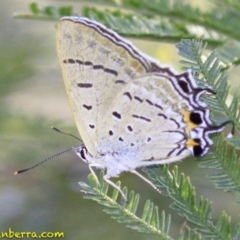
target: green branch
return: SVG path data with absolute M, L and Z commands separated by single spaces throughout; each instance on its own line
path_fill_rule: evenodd
M 173 200 L 173 204 L 171 204 L 171 208 L 175 210 L 182 216 L 195 225 L 195 230 L 199 231 L 204 239 L 207 237 L 211 239 L 220 239 L 224 240 L 229 239 L 234 239 L 235 232 L 240 230 L 238 225 L 233 231 L 231 228 L 231 217 L 224 212 L 222 212 L 215 225 L 213 221 L 211 215 L 212 203 L 208 200 L 202 197 L 201 196 L 198 205 L 197 203 L 195 189 L 192 185 L 189 178 L 184 176 L 183 172 L 179 177 L 178 168 L 176 165 L 170 173 L 168 165 L 163 167 L 152 169 L 145 168 L 144 170 L 155 184 L 160 188 L 166 188 L 166 194 Z
M 115 188 L 111 197 L 110 198 L 107 194 L 109 186 L 103 179 L 104 172 L 101 172 L 99 179 L 99 184 L 92 174 L 89 175 L 88 179 L 91 185 L 91 187 L 86 184 L 82 182 L 78 183 L 82 186 L 83 192 L 87 195 L 83 198 L 94 200 L 105 207 L 103 211 L 110 215 L 117 221 L 121 223 L 127 223 L 127 227 L 136 230 L 140 232 L 149 233 L 156 235 L 162 239 L 171 240 L 172 238 L 168 236 L 170 227 L 170 223 L 171 219 L 170 215 L 166 217 L 164 210 L 159 218 L 158 207 L 154 206 L 154 204 L 148 200 L 145 204 L 141 218 L 135 215 L 138 207 L 139 201 L 139 194 L 135 194 L 132 190 L 129 194 L 127 189 L 125 186 L 122 190 L 127 197 L 128 201 L 126 201 L 122 196 L 119 204 L 117 200 L 119 193 Z M 120 187 L 120 181 L 116 184 Z

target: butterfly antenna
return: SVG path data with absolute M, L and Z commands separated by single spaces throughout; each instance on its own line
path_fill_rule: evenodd
M 49 160 L 50 160 L 58 156 L 70 151 L 74 149 L 76 147 L 72 147 L 72 148 L 65 150 L 54 155 L 45 159 L 42 161 L 31 167 L 17 171 L 14 173 L 16 175 L 21 173 L 26 172 L 33 169 L 46 162 Z
M 52 125 L 51 129 L 59 133 L 70 136 L 80 141 L 83 141 L 81 139 L 71 134 L 64 132 L 53 126 Z

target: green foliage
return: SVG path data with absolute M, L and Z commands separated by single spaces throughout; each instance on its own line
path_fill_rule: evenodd
M 84 183 L 80 182 L 82 188 L 84 193 L 87 194 L 84 198 L 93 200 L 106 207 L 103 211 L 111 215 L 111 217 L 120 223 L 126 223 L 127 227 L 131 228 L 140 232 L 149 233 L 159 236 L 162 239 L 173 239 L 168 236 L 170 225 L 170 215 L 166 216 L 164 210 L 159 217 L 158 207 L 156 206 L 149 200 L 145 203 L 141 217 L 136 216 L 136 212 L 138 207 L 139 201 L 139 194 L 135 194 L 132 190 L 128 195 L 128 190 L 125 186 L 122 190 L 126 197 L 127 196 L 128 202 L 122 196 L 119 204 L 117 200 L 119 193 L 116 189 L 114 189 L 111 197 L 107 196 L 109 186 L 103 179 L 104 172 L 101 172 L 99 179 L 99 184 L 93 175 L 89 175 L 89 180 L 91 187 Z M 116 184 L 120 187 L 120 181 Z
M 77 15 L 73 13 L 73 8 L 70 6 L 57 7 L 55 6 L 41 6 L 37 4 L 39 3 L 33 2 L 29 5 L 29 6 L 31 13 L 32 14 L 22 13 L 16 13 L 15 16 L 17 18 L 29 19 L 40 20 L 56 20 L 63 16 L 64 16 Z
M 214 144 L 211 153 L 204 157 L 204 161 L 198 165 L 202 168 L 217 169 L 215 172 L 209 175 L 209 179 L 213 182 L 216 188 L 232 192 L 238 197 L 240 193 L 240 162 L 235 149 L 233 148 L 229 150 L 224 138 L 222 136 L 214 137 Z
M 184 70 L 191 69 L 200 87 L 213 89 L 216 94 L 206 94 L 203 99 L 208 105 L 212 113 L 211 119 L 218 125 L 229 119 L 234 123 L 237 135 L 240 129 L 240 123 L 239 98 L 236 92 L 230 99 L 228 76 L 229 71 L 240 63 L 240 37 L 239 26 L 240 4 L 238 0 L 225 0 L 217 1 L 209 7 L 207 12 L 194 7 L 184 1 L 150 0 L 94 0 L 89 2 L 94 4 L 90 7 L 84 7 L 82 15 L 101 22 L 124 36 L 177 43 L 179 54 L 185 59 L 181 61 Z M 145 168 L 144 170 L 155 185 L 159 187 L 166 197 L 172 200 L 170 207 L 178 213 L 186 221 L 178 239 L 240 239 L 240 225 L 233 227 L 231 223 L 231 217 L 222 211 L 216 221 L 212 219 L 212 204 L 207 198 L 201 197 L 197 198 L 197 191 L 191 183 L 190 178 L 179 172 L 176 166 L 171 172 L 168 166 L 157 168 Z M 86 198 L 93 200 L 104 206 L 104 211 L 120 223 L 125 223 L 128 227 L 141 232 L 153 234 L 162 239 L 172 239 L 170 229 L 171 217 L 163 211 L 159 214 L 158 208 L 148 199 L 142 211 L 142 216 L 138 217 L 136 213 L 139 206 L 139 195 L 124 187 L 123 191 L 128 198 L 128 202 L 118 197 L 118 191 L 114 190 L 112 195 L 108 196 L 108 185 L 102 178 L 103 172 L 99 178 L 99 185 L 92 175 L 89 176 L 90 186 L 84 183 L 80 183 Z M 209 178 L 213 183 L 215 187 L 221 190 L 234 193 L 236 197 L 236 203 L 240 204 L 240 161 L 236 151 L 240 148 L 240 137 L 229 139 L 217 133 L 213 138 L 214 144 L 209 153 L 201 159 L 200 168 L 214 169 L 214 173 L 209 174 Z M 31 14 L 15 14 L 19 18 L 56 20 L 65 15 L 74 15 L 72 6 L 60 7 L 49 6 L 41 7 L 33 2 L 30 6 Z M 207 47 L 219 47 L 210 53 L 207 52 Z
M 189 177 L 186 177 L 183 173 L 179 175 L 177 165 L 171 172 L 168 165 L 158 168 L 145 168 L 144 170 L 158 187 L 163 187 L 166 189 L 165 196 L 170 197 L 173 201 L 170 207 L 175 210 L 188 221 L 191 222 L 194 227 L 185 226 L 185 229 L 178 239 L 238 239 L 240 236 L 240 224 L 233 228 L 231 225 L 231 217 L 229 216 L 223 211 L 215 223 L 213 222 L 211 213 L 212 207 L 212 203 L 203 197 L 197 202 L 195 190 L 190 181 Z M 79 183 L 83 190 L 81 191 L 85 194 L 84 198 L 93 200 L 104 206 L 103 211 L 110 215 L 114 219 L 120 223 L 125 223 L 127 227 L 144 233 L 148 233 L 156 235 L 161 239 L 174 239 L 169 236 L 170 231 L 171 215 L 166 216 L 164 210 L 159 216 L 158 208 L 149 200 L 147 200 L 144 206 L 142 216 L 138 217 L 136 214 L 139 202 L 139 195 L 131 191 L 128 195 L 128 189 L 125 187 L 122 189 L 128 200 L 127 202 L 121 195 L 121 200 L 118 200 L 119 193 L 115 188 L 111 196 L 108 195 L 108 188 L 109 186 L 103 179 L 104 172 L 102 171 L 97 181 L 90 173 L 89 178 L 90 186 L 82 182 Z M 119 187 L 121 182 L 116 182 Z
M 197 202 L 195 189 L 192 185 L 188 176 L 187 178 L 183 173 L 179 175 L 177 166 L 174 167 L 173 171 L 169 171 L 169 166 L 160 167 L 160 168 L 150 169 L 146 168 L 144 170 L 156 185 L 157 186 L 166 188 L 166 195 L 173 200 L 173 204 L 170 205 L 170 207 L 178 212 L 182 216 L 195 225 L 195 229 L 200 233 L 203 239 L 207 238 L 212 239 L 237 239 L 235 233 L 232 233 L 238 231 L 239 226 L 235 227 L 235 229 L 231 229 L 231 218 L 227 214 L 223 212 L 218 219 L 215 225 L 211 216 L 212 204 L 210 201 L 202 197 L 201 196 L 198 204 Z M 228 237 L 224 236 L 228 234 Z

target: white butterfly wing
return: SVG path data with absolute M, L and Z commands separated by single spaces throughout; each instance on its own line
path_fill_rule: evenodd
M 103 125 L 103 119 L 110 106 L 115 99 L 115 97 L 127 82 L 136 77 L 145 73 L 149 67 L 147 60 L 142 57 L 139 53 L 129 42 L 125 41 L 113 31 L 107 29 L 102 25 L 84 18 L 68 17 L 70 18 L 64 18 L 58 23 L 57 32 L 57 49 L 67 93 L 77 126 L 83 141 L 89 152 L 96 157 L 100 155 L 97 153 L 99 139 L 102 138 L 99 127 Z
M 183 120 L 182 110 L 191 111 L 192 108 L 188 101 L 179 92 L 181 89 L 176 90 L 177 79 L 173 80 L 159 73 L 154 73 L 139 77 L 126 84 L 121 90 L 116 97 L 100 126 L 100 131 L 101 138 L 99 144 L 99 150 L 104 154 L 110 152 L 114 152 L 132 157 L 131 161 L 137 161 L 139 166 L 152 164 L 161 163 L 161 159 L 163 163 L 180 160 L 185 157 L 191 154 L 191 151 L 187 148 L 186 143 L 189 137 L 186 131 L 187 124 Z

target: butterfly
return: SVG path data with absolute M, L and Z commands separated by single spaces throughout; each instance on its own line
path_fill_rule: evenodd
M 206 92 L 214 93 L 210 88 L 199 88 L 190 70 L 180 74 L 171 67 L 160 63 L 140 51 L 129 42 L 110 29 L 99 23 L 82 17 L 64 17 L 59 22 L 57 28 L 57 50 L 67 93 L 78 130 L 80 134 L 83 144 L 74 149 L 76 153 L 84 162 L 88 163 L 91 172 L 97 178 L 92 167 L 106 169 L 104 180 L 119 191 L 125 197 L 120 188 L 110 178 L 115 177 L 124 172 L 134 173 L 155 188 L 154 184 L 135 169 L 139 167 L 170 163 L 179 161 L 191 155 L 196 156 L 202 156 L 207 153 L 212 142 L 209 135 L 221 131 L 230 121 L 225 122 L 219 126 L 213 126 L 209 117 L 209 110 L 206 104 L 200 100 L 201 95 Z

